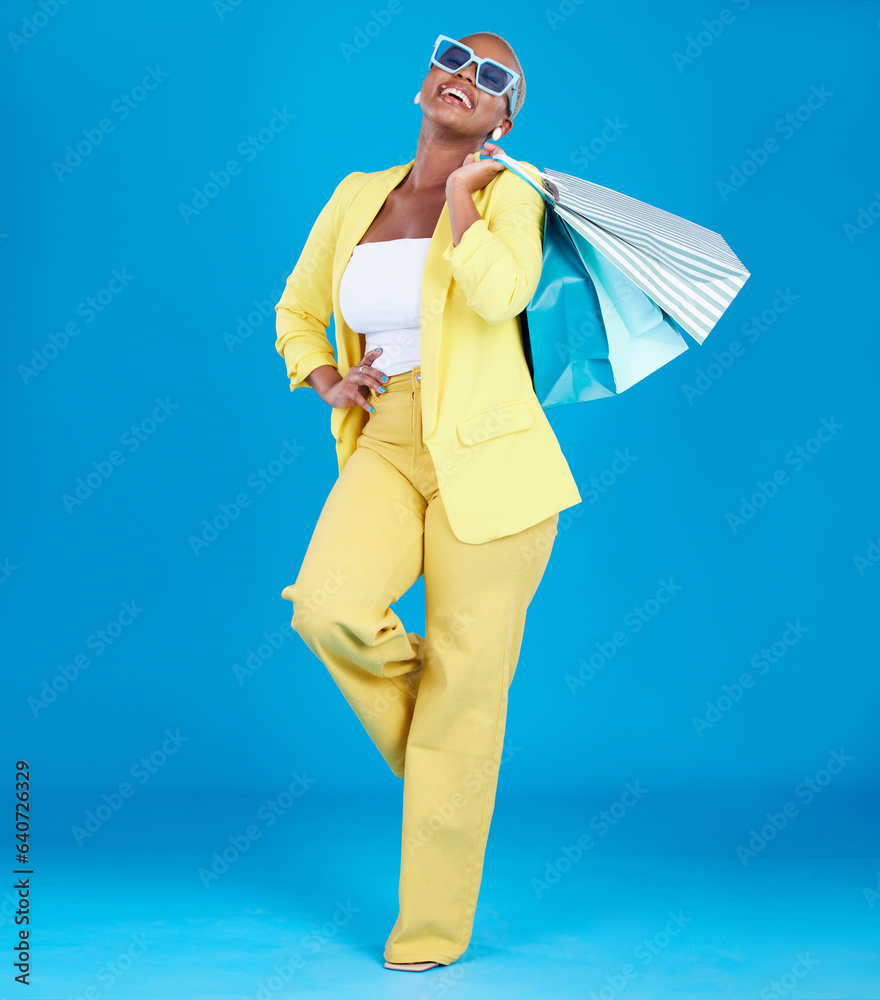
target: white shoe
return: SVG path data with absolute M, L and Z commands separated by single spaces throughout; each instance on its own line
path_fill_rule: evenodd
M 402 971 L 421 972 L 440 966 L 442 964 L 434 961 L 407 963 L 394 963 L 386 960 L 384 964 L 386 968 Z

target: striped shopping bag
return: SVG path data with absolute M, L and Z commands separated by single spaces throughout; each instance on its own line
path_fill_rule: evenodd
M 536 172 L 499 151 L 493 156 L 537 189 L 546 201 L 543 266 L 539 286 L 521 317 L 524 349 L 538 399 L 544 408 L 619 394 L 688 349 L 682 333 L 702 344 L 747 279 L 749 273 L 719 234 L 638 200 L 586 180 L 547 168 Z M 538 176 L 538 183 L 526 174 L 528 170 Z

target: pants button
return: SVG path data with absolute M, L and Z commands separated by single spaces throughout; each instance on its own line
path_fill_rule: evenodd
M 424 448 L 425 451 L 429 450 L 427 445 L 425 445 Z
M 421 375 L 419 372 L 416 376 L 416 381 L 420 381 L 421 377 Z

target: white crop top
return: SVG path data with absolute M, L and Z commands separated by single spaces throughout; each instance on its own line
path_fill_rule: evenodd
M 340 309 L 347 325 L 354 331 L 365 335 L 365 352 L 382 346 L 383 350 L 373 365 L 388 376 L 408 371 L 420 364 L 422 275 L 431 238 L 422 238 L 405 238 L 356 245 L 343 273 L 339 291 Z

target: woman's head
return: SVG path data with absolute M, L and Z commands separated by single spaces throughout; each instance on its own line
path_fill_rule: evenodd
M 478 32 L 457 39 L 472 49 L 477 58 L 488 58 L 498 62 L 519 74 L 515 104 L 511 110 L 508 94 L 498 95 L 476 87 L 476 65 L 471 62 L 454 71 L 431 65 L 417 98 L 425 115 L 438 125 L 472 137 L 480 142 L 490 137 L 497 141 L 509 132 L 525 98 L 525 81 L 519 61 L 512 47 L 505 39 L 493 32 Z M 453 96 L 443 96 L 449 86 L 456 86 L 467 98 L 463 101 Z M 499 128 L 501 132 L 493 138 L 493 132 Z
M 517 85 L 517 97 L 510 117 L 515 118 L 524 102 L 526 88 L 525 79 L 521 65 L 511 45 L 501 36 L 492 32 L 480 32 L 465 37 L 462 41 L 474 48 L 473 40 L 478 39 L 492 38 L 502 45 L 507 53 L 507 58 L 502 58 L 497 60 L 519 74 L 520 78 Z M 476 54 L 480 56 L 484 54 L 475 49 Z

